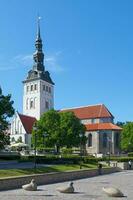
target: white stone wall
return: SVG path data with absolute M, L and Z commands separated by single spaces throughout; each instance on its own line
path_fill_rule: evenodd
M 84 124 L 89 124 L 102 123 L 113 123 L 113 119 L 110 117 L 106 118 L 99 118 L 85 119 L 84 119 L 80 121 Z
M 32 116 L 38 119 L 40 119 L 41 114 L 51 109 L 52 108 L 54 108 L 54 89 L 53 85 L 45 81 L 39 80 L 36 81 L 28 82 L 29 83 L 24 83 L 24 87 L 23 104 L 23 114 L 30 116 Z
M 47 82 L 41 80 L 40 85 L 40 116 L 45 112 L 46 112 L 51 109 L 54 108 L 54 89 L 53 85 Z
M 113 123 L 113 118 L 109 117 L 107 118 L 101 118 L 99 119 L 99 123 Z
M 85 119 L 81 120 L 81 123 L 86 124 L 90 124 L 99 123 L 99 118 L 94 118 L 96 119 Z
M 17 112 L 14 116 L 14 117 L 11 123 L 11 127 L 10 138 L 11 144 L 17 141 L 20 137 L 22 138 L 22 142 L 29 145 L 30 147 L 31 145 L 31 134 L 27 134 L 23 126 L 23 124 L 22 124 L 18 114 Z M 14 142 L 12 141 L 14 137 L 15 141 Z
M 99 148 L 98 141 L 98 136 L 97 138 L 98 134 L 97 131 L 87 131 L 85 135 L 86 135 L 87 139 L 86 148 L 86 150 L 88 154 L 92 154 L 99 153 L 99 151 L 98 146 Z M 88 138 L 89 134 L 92 134 L 92 146 L 89 146 L 88 148 Z

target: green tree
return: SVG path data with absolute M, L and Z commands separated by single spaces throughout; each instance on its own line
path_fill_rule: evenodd
M 64 147 L 65 146 L 68 148 L 72 147 L 76 147 L 80 145 L 80 144 L 84 145 L 86 141 L 85 132 L 85 127 L 75 115 L 71 112 L 64 112 L 60 113 L 54 110 L 51 110 L 43 114 L 39 121 L 36 122 L 36 126 L 37 130 L 35 131 L 33 131 L 32 140 L 34 146 L 35 142 L 35 135 L 36 133 L 37 147 L 38 149 L 45 145 L 49 147 L 56 147 L 56 151 L 59 152 L 60 147 Z M 46 132 L 47 133 L 47 137 L 44 138 L 43 136 Z M 82 134 L 81 136 L 79 135 Z
M 10 138 L 9 136 L 6 132 L 6 130 L 8 129 L 9 121 L 8 123 L 8 118 L 12 117 L 14 113 L 13 102 L 12 100 L 11 102 L 11 95 L 4 96 L 2 93 L 2 89 L 0 87 L 0 149 L 3 149 L 5 145 L 9 144 Z
M 73 112 L 61 112 L 60 115 L 60 122 L 61 138 L 62 139 L 61 143 L 68 148 L 75 147 L 84 146 L 86 142 L 85 129 L 86 131 L 85 127 L 80 121 L 74 114 Z
M 60 145 L 61 147 L 60 140 L 60 117 L 58 112 L 54 110 L 50 110 L 42 115 L 39 121 L 36 122 L 36 124 L 37 132 L 33 131 L 33 135 L 32 140 L 34 146 L 35 142 L 35 134 L 37 135 L 36 137 L 37 143 L 37 147 L 38 149 L 43 147 L 44 145 L 50 147 L 56 146 L 58 149 Z M 47 138 L 46 136 L 47 133 Z
M 133 122 L 127 122 L 123 125 L 122 129 L 123 128 L 122 132 L 121 133 L 121 149 L 127 151 L 133 151 Z

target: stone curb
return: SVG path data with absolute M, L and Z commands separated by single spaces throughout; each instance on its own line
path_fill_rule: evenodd
M 42 174 L 28 175 L 21 177 L 4 178 L 0 179 L 0 191 L 5 190 L 15 189 L 23 187 L 21 186 L 28 183 L 34 178 L 35 179 L 38 185 L 52 184 L 54 183 L 68 181 L 91 177 L 98 176 L 99 174 L 97 169 L 93 169 L 91 170 L 82 170 L 74 171 L 60 172 L 48 173 Z M 113 168 L 106 168 L 102 169 L 102 174 L 108 174 L 117 172 L 122 171 L 118 168 L 117 167 Z

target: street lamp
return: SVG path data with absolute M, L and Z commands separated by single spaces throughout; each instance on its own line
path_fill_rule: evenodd
M 36 130 L 37 132 L 37 128 L 34 124 L 33 128 L 34 132 L 34 170 L 36 173 L 36 153 L 37 141 L 37 137 Z

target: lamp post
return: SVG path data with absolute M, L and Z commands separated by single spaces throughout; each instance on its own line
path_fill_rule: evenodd
M 36 166 L 37 168 L 36 163 L 36 153 L 37 139 L 37 133 L 36 135 L 37 127 L 35 126 L 33 126 L 34 134 L 34 170 L 36 173 Z

